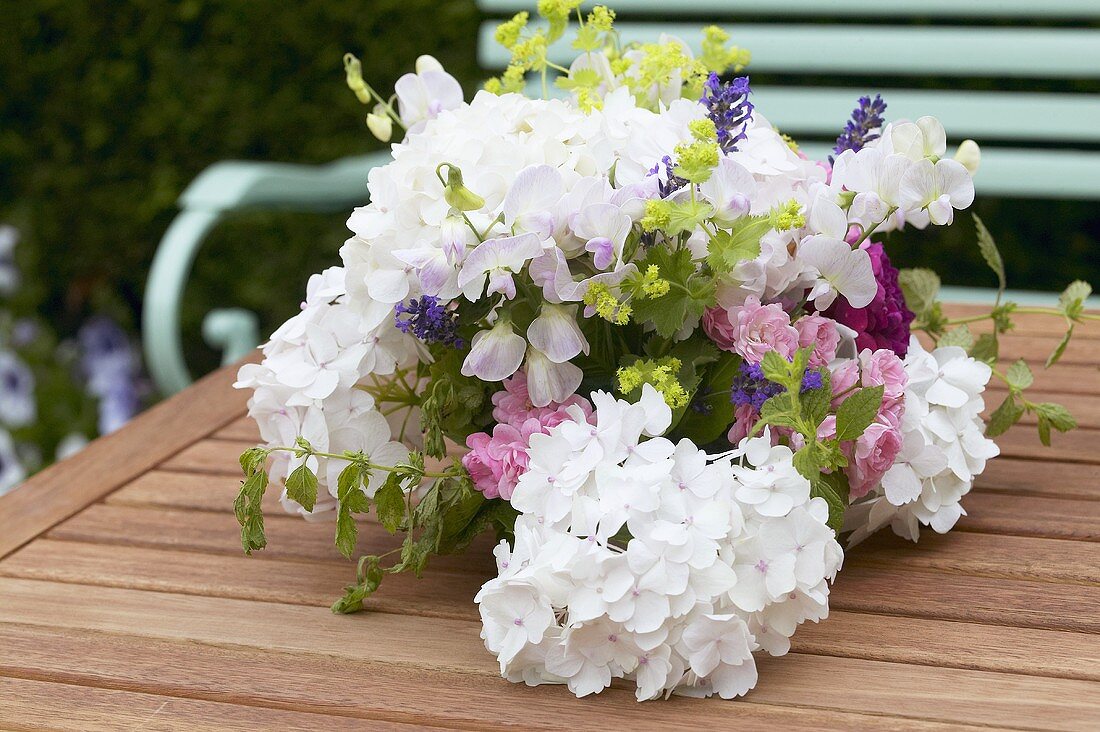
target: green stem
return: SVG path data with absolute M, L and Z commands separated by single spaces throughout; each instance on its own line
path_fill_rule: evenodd
M 355 462 L 355 458 L 351 458 L 346 455 L 332 453 L 312 450 L 306 451 L 299 447 L 277 446 L 264 448 L 269 452 L 281 451 L 339 460 L 343 460 L 349 462 Z M 377 469 L 387 472 L 394 472 L 398 470 L 400 466 L 390 466 L 369 462 L 366 463 L 367 468 L 371 470 Z M 425 471 L 420 474 L 426 478 L 444 478 L 453 477 L 457 474 L 450 472 L 437 472 Z

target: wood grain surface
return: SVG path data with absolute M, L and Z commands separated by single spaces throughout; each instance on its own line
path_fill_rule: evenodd
M 1083 428 L 1042 447 L 1028 424 L 998 439 L 1002 451 L 963 502 L 968 514 L 948 536 L 927 532 L 917 545 L 880 534 L 849 553 L 833 591 L 829 620 L 800 627 L 786 658 L 760 658 L 760 684 L 738 702 L 684 699 L 638 705 L 625 684 L 579 702 L 560 687 L 529 688 L 504 682 L 479 638 L 480 625 L 472 597 L 493 570 L 488 539 L 476 542 L 467 555 L 435 560 L 423 578 L 392 576 L 359 616 L 335 616 L 327 608 L 355 570 L 333 547 L 333 527 L 282 514 L 275 493 L 265 497 L 270 547 L 252 558 L 243 555 L 230 505 L 239 485 L 237 455 L 259 437 L 244 415 L 245 395 L 232 391 L 233 370 L 218 372 L 0 499 L 0 729 L 86 730 L 682 729 L 965 729 L 1100 730 L 1100 449 L 1100 326 L 1082 327 L 1062 366 L 1045 373 L 1041 362 L 1059 340 L 1045 320 L 1024 315 L 1001 349 L 1005 361 L 1024 358 L 1036 368 L 1036 398 L 1062 401 L 1076 414 Z M 369 519 L 360 528 L 360 550 L 381 552 L 395 540 Z M 992 409 L 1004 393 L 993 387 L 986 401 Z

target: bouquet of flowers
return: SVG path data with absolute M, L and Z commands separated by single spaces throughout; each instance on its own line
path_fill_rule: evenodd
M 849 546 L 885 526 L 915 541 L 922 526 L 946 533 L 964 513 L 961 500 L 998 449 L 990 438 L 1034 411 L 1042 438 L 1075 425 L 1063 407 L 1026 399 L 1032 374 L 1024 362 L 997 371 L 998 339 L 1021 309 L 999 296 L 982 334 L 945 317 L 937 301 L 938 279 L 930 270 L 897 271 L 883 241 L 905 228 L 949 225 L 972 202 L 980 149 L 969 140 L 948 158 L 945 130 L 933 117 L 886 122 L 883 100 L 862 98 L 827 161 L 810 160 L 753 105 L 745 52 L 728 46 L 725 32 L 708 27 L 698 58 L 677 38 L 622 46 L 607 7 L 581 15 L 577 0 L 540 2 L 540 21 L 520 13 L 496 31 L 514 62 L 469 101 L 433 58 L 422 57 L 388 100 L 366 85 L 355 57 L 346 58 L 349 86 L 372 109 L 367 124 L 383 140 L 403 128 L 391 162 L 369 174 L 370 203 L 352 212 L 342 265 L 311 277 L 301 311 L 272 334 L 261 363 L 242 366 L 238 386 L 254 390 L 249 407 L 267 444 L 241 456 L 246 477 L 235 506 L 247 552 L 265 547 L 261 495 L 273 483 L 288 511 L 335 522 L 335 544 L 349 558 L 355 554 L 358 521 L 375 520 L 402 539 L 387 554 L 364 556 L 335 611 L 355 612 L 389 572 L 422 572 L 432 556 L 463 551 L 480 533 L 495 532 L 498 574 L 477 593 L 485 643 L 509 681 L 567 684 L 578 696 L 601 691 L 616 677 L 634 681 L 639 701 L 679 693 L 739 697 L 756 684 L 755 653 L 783 655 L 799 623 L 826 618 L 830 585 Z M 547 46 L 565 33 L 575 10 L 577 59 L 566 69 L 547 60 Z M 1090 289 L 1074 282 L 1054 309 L 1073 331 Z M 994 374 L 1008 382 L 1007 398 L 984 422 L 984 390 Z M 991 237 L 978 221 L 979 246 L 1004 286 L 1003 266 Z M 551 77 L 567 98 L 548 99 Z M 543 98 L 524 96 L 529 78 Z

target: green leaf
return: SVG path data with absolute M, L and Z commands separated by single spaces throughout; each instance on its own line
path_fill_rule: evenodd
M 786 386 L 791 380 L 792 363 L 781 356 L 775 351 L 768 351 L 764 355 L 760 363 L 761 369 L 766 379 L 773 382 Z
M 904 269 L 899 272 L 899 282 L 907 305 L 918 317 L 925 319 L 933 307 L 940 290 L 940 277 L 931 269 L 918 268 L 916 269 Z
M 943 335 L 937 343 L 937 347 L 957 346 L 969 351 L 974 344 L 974 338 L 969 328 L 966 324 L 962 324 Z
M 705 445 L 720 437 L 733 421 L 733 412 L 730 400 L 730 391 L 734 380 L 738 374 L 742 360 L 739 356 L 729 353 L 722 353 L 717 362 L 706 367 L 703 377 L 706 391 L 698 391 L 671 435 L 678 439 L 684 437 L 691 439 L 696 445 Z
M 357 583 L 346 587 L 344 596 L 335 602 L 331 608 L 333 612 L 342 614 L 358 612 L 363 609 L 363 601 L 377 590 L 383 578 L 384 573 L 379 564 L 380 558 L 376 556 L 364 556 L 360 561 Z
M 850 488 L 846 476 L 842 471 L 837 470 L 829 474 L 819 473 L 811 482 L 811 498 L 822 497 L 828 505 L 829 511 L 828 525 L 838 536 L 843 526 L 844 517 L 849 501 Z
M 1054 350 L 1047 359 L 1043 368 L 1049 368 L 1055 364 L 1060 360 L 1073 336 L 1075 325 L 1071 324 L 1061 340 Z
M 719 230 L 715 236 L 709 241 L 707 262 L 713 271 L 724 274 L 736 268 L 740 263 L 757 258 L 761 251 L 760 240 L 772 227 L 769 216 L 740 217 L 733 225 L 730 231 Z
M 999 341 L 997 335 L 993 333 L 982 333 L 969 350 L 970 355 L 976 359 L 992 365 L 997 362 L 999 355 Z
M 335 542 L 338 549 L 348 559 L 354 554 L 358 536 L 358 530 L 353 513 L 365 512 L 369 506 L 369 501 L 361 489 L 364 477 L 362 467 L 359 463 L 353 461 L 338 475 L 338 500 L 337 521 Z
M 852 394 L 843 401 L 837 409 L 836 430 L 836 438 L 841 441 L 856 440 L 874 420 L 881 408 L 884 390 L 884 386 L 880 386 L 862 388 Z
M 1051 428 L 1051 424 L 1049 420 L 1040 415 L 1038 419 L 1037 425 L 1039 437 L 1042 444 L 1047 447 L 1051 447 L 1051 436 L 1050 432 Z
M 399 474 L 392 471 L 374 496 L 374 503 L 380 523 L 392 534 L 396 532 L 405 517 L 406 505 Z
M 996 275 L 998 279 L 998 296 L 1002 295 L 1006 287 L 1006 280 L 1003 259 L 996 244 L 994 239 L 980 218 L 975 213 L 973 217 L 977 232 L 977 240 L 979 249 L 986 262 Z
M 985 429 L 985 436 L 992 438 L 1003 434 L 1010 428 L 1017 423 L 1025 411 L 1024 407 L 1016 403 L 1014 395 L 1010 393 L 991 415 Z
M 298 503 L 307 511 L 313 511 L 316 502 L 318 481 L 316 475 L 303 463 L 290 474 L 286 481 L 287 497 Z
M 234 511 L 241 528 L 241 536 L 242 546 L 245 552 L 250 555 L 253 550 L 263 549 L 266 545 L 266 540 L 262 510 L 262 500 L 269 481 L 268 474 L 261 469 L 250 475 L 242 484 L 237 497 L 234 502 Z
M 797 431 L 800 427 L 799 417 L 800 410 L 797 402 L 792 403 L 790 392 L 783 392 L 768 399 L 761 408 L 760 417 L 767 425 L 790 428 Z
M 700 199 L 693 200 L 687 199 L 682 201 L 669 203 L 669 214 L 670 218 L 669 225 L 665 228 L 665 232 L 672 236 L 682 233 L 694 232 L 701 222 L 713 213 L 713 206 Z
M 1035 405 L 1034 408 L 1039 417 L 1048 421 L 1053 428 L 1061 432 L 1067 432 L 1077 427 L 1077 421 L 1065 407 L 1056 403 L 1045 402 Z
M 1092 292 L 1091 284 L 1081 280 L 1076 280 L 1069 285 L 1061 294 L 1059 298 L 1059 308 L 1069 319 L 1077 319 L 1083 311 L 1085 302 Z
M 1012 364 L 1007 370 L 1005 375 L 1008 385 L 1016 390 L 1021 391 L 1031 386 L 1034 381 L 1034 377 L 1030 368 L 1024 360 L 1020 359 Z
M 251 447 L 242 452 L 239 460 L 242 470 L 246 476 L 251 476 L 261 470 L 267 459 L 268 455 L 268 450 L 262 447 Z
M 818 454 L 816 442 L 809 442 L 793 454 L 793 464 L 797 471 L 811 483 L 819 477 L 822 465 Z
M 705 308 L 713 302 L 715 285 L 711 278 L 696 274 L 696 266 L 688 249 L 671 250 L 666 246 L 660 245 L 651 247 L 645 260 L 639 264 L 639 269 L 644 271 L 649 265 L 657 265 L 662 278 L 668 281 L 671 287 L 665 295 L 655 298 L 633 301 L 633 320 L 638 323 L 651 323 L 661 337 L 670 338 L 685 326 L 697 320 L 702 314 Z

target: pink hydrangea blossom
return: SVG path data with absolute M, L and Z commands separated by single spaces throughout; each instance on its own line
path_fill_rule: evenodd
M 762 305 L 757 297 L 749 296 L 743 305 L 726 309 L 711 309 L 704 314 L 703 327 L 706 333 L 721 349 L 737 353 L 750 363 L 759 363 L 767 352 L 773 351 L 790 360 L 799 346 L 799 333 L 791 324 L 790 317 L 779 304 Z
M 898 425 L 876 420 L 854 443 L 846 443 L 843 449 L 849 461 L 847 470 L 850 486 L 850 498 L 855 499 L 864 496 L 879 484 L 882 477 L 893 464 L 902 447 L 902 437 Z
M 808 364 L 812 367 L 821 367 L 826 366 L 835 359 L 841 339 L 835 321 L 818 314 L 812 314 L 801 317 L 792 324 L 798 333 L 798 344 L 799 348 L 814 347 Z

